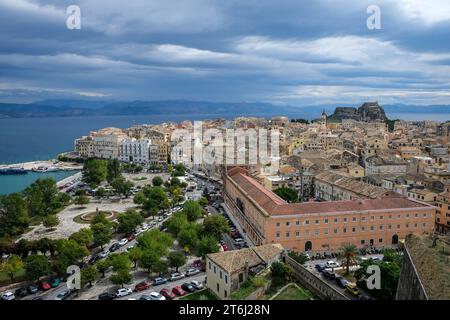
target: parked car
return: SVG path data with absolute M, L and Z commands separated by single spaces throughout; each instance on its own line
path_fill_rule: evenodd
M 34 285 L 35 284 L 30 284 L 29 286 L 28 284 L 27 291 L 31 294 L 33 294 L 38 292 L 39 290 L 38 286 Z
M 116 295 L 111 293 L 106 292 L 104 293 L 103 293 L 98 296 L 98 300 L 112 300 L 116 298 Z
M 131 245 L 126 248 L 127 251 L 131 251 L 135 246 L 133 245 Z
M 151 292 L 149 296 L 150 296 L 150 300 L 157 300 L 161 301 L 162 300 L 166 300 L 166 298 L 164 296 L 157 292 Z
M 349 283 L 346 279 L 341 276 L 339 276 L 335 278 L 335 280 L 338 286 L 342 288 L 346 288 L 346 287 Z
M 340 266 L 338 262 L 330 260 L 326 262 L 326 267 L 329 268 L 335 268 Z
M 160 277 L 156 277 L 158 278 L 155 278 L 153 282 L 153 286 L 156 286 L 161 285 L 167 283 L 168 280 L 166 278 Z
M 161 290 L 160 293 L 163 296 L 167 299 L 171 300 L 175 298 L 176 298 L 176 296 L 173 292 L 166 288 L 165 288 Z
M 186 271 L 185 276 L 187 277 L 195 275 L 201 272 L 199 271 L 201 270 L 199 270 L 195 268 L 190 268 Z
M 1 296 L 2 300 L 15 300 L 15 296 L 14 293 L 13 293 L 9 291 L 5 293 Z
M 62 280 L 58 277 L 55 277 L 51 282 L 51 287 L 54 288 L 58 287 L 60 285 L 61 281 Z
M 354 296 L 359 296 L 360 294 L 360 293 L 356 285 L 357 284 L 352 283 L 348 283 L 346 287 L 346 291 L 353 295 Z
M 116 297 L 122 297 L 132 294 L 133 291 L 129 288 L 121 288 L 117 289 L 116 293 Z
M 244 239 L 240 238 L 235 238 L 234 241 L 236 245 L 242 244 L 246 241 Z
M 332 272 L 328 270 L 323 270 L 322 275 L 326 278 L 330 280 L 334 280 L 336 276 L 335 273 Z
M 64 300 L 68 298 L 72 293 L 72 291 L 68 289 L 65 290 L 61 292 L 56 296 L 54 300 Z
M 182 289 L 188 293 L 192 293 L 193 292 L 197 290 L 194 288 L 192 284 L 188 283 L 183 283 L 181 286 Z
M 34 297 L 30 300 L 43 300 L 43 298 L 39 296 L 35 296 L 37 297 Z
M 315 267 L 317 271 L 322 272 L 323 272 L 324 269 L 325 271 L 326 265 L 322 263 L 320 264 L 316 264 Z
M 39 282 L 39 286 L 41 290 L 47 291 L 47 290 L 51 289 L 51 285 L 46 281 L 43 280 Z
M 121 246 L 123 246 L 128 243 L 128 239 L 127 238 L 123 238 L 117 243 Z
M 151 285 L 146 282 L 141 282 L 137 284 L 136 283 L 134 291 L 140 291 L 147 290 L 150 286 Z
M 103 250 L 99 255 L 100 258 L 106 258 L 110 253 L 110 251 L 108 250 Z
M 16 289 L 14 293 L 15 296 L 19 298 L 21 298 L 27 296 L 28 294 L 27 288 L 23 287 Z
M 182 296 L 186 295 L 186 292 L 179 286 L 177 286 L 172 289 L 172 293 L 173 293 L 177 296 Z
M 201 268 L 202 264 L 202 260 L 200 259 L 198 259 L 194 261 L 192 265 L 193 265 L 193 267 L 197 268 Z
M 182 274 L 178 272 L 174 273 L 172 273 L 170 279 L 168 280 L 173 281 L 175 281 L 180 279 L 184 279 L 182 278 L 186 277 Z
M 119 249 L 121 246 L 120 244 L 116 242 L 116 243 L 113 244 L 109 249 L 110 252 L 113 252 Z
M 128 236 L 127 240 L 130 241 L 134 241 L 132 240 L 136 239 L 136 237 L 133 233 L 132 235 Z
M 197 290 L 199 290 L 203 289 L 203 284 L 200 282 L 196 280 L 192 280 L 191 283 L 191 285 Z
M 95 264 L 97 261 L 101 259 L 102 258 L 98 255 L 94 255 L 89 259 L 88 263 L 91 265 Z

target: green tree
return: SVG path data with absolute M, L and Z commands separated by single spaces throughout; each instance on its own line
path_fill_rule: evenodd
M 59 192 L 56 196 L 55 200 L 53 204 L 53 212 L 54 212 L 60 209 L 69 205 L 71 200 L 71 199 L 70 195 L 64 192 Z
M 99 187 L 95 192 L 95 197 L 99 199 L 100 199 L 106 196 L 106 191 L 103 187 Z
M 27 210 L 27 204 L 23 198 L 19 193 L 12 193 L 12 194 L 5 196 L 0 197 L 0 236 L 13 236 L 21 234 L 28 228 L 30 220 Z
M 144 219 L 142 215 L 134 210 L 130 210 L 123 213 L 118 216 L 118 232 L 123 234 L 128 235 L 132 234 L 134 232 L 135 228 L 144 222 Z
M 210 235 L 214 237 L 218 240 L 221 238 L 222 234 L 227 233 L 229 233 L 230 230 L 228 222 L 222 215 L 212 215 L 207 217 L 206 217 L 203 222 L 203 234 L 206 235 Z
M 57 215 L 55 214 L 50 214 L 43 218 L 43 223 L 44 227 L 48 228 L 52 228 L 58 225 L 59 223 L 59 219 Z
M 172 237 L 168 234 L 160 231 L 156 229 L 151 230 L 146 232 L 140 236 L 137 240 L 137 246 L 144 251 L 151 251 L 156 253 L 160 256 L 166 256 L 168 253 L 168 248 L 172 245 L 173 241 Z
M 92 229 L 88 228 L 84 228 L 72 234 L 69 238 L 71 240 L 73 240 L 78 243 L 87 247 L 91 243 L 93 242 L 94 238 Z
M 49 214 L 54 213 L 54 206 L 58 191 L 55 180 L 51 178 L 43 178 L 35 181 L 28 187 L 24 190 L 24 194 L 27 202 L 28 208 L 28 213 L 32 216 L 46 216 Z
M 143 205 L 144 211 L 153 216 L 157 215 L 160 210 L 165 209 L 169 209 L 170 205 L 166 192 L 160 187 L 146 187 L 143 191 L 145 198 Z
M 298 193 L 293 189 L 286 187 L 280 187 L 282 188 L 275 189 L 274 192 L 279 196 L 285 200 L 290 203 L 294 203 L 299 201 L 298 197 Z
M 58 259 L 62 266 L 65 266 L 65 268 L 70 265 L 78 264 L 83 258 L 89 254 L 89 252 L 85 246 L 76 242 L 73 240 L 61 239 L 63 240 L 58 240 L 57 246 L 58 254 Z
M 112 159 L 107 162 L 107 174 L 106 178 L 109 183 L 111 184 L 112 181 L 120 177 L 121 177 L 121 168 L 120 163 L 118 159 Z
M 183 176 L 185 175 L 185 171 L 186 169 L 184 165 L 180 163 L 180 164 L 175 165 L 173 169 L 175 170 L 172 172 L 172 176 L 176 177 L 179 176 Z
M 178 187 L 175 187 L 172 191 L 172 205 L 174 206 L 179 203 L 184 199 L 182 189 Z
M 133 247 L 128 253 L 128 255 L 130 259 L 134 264 L 134 268 L 138 267 L 137 266 L 138 261 L 141 259 L 142 255 L 142 250 L 138 247 Z
M 163 183 L 164 182 L 162 178 L 159 176 L 155 176 L 152 180 L 152 185 L 158 187 L 160 187 Z
M 145 195 L 143 190 L 137 192 L 134 197 L 133 200 L 134 203 L 139 205 L 143 205 L 147 199 Z
M 164 224 L 170 233 L 177 237 L 179 232 L 189 223 L 185 214 L 181 212 L 180 212 L 173 214 Z
M 104 212 L 100 211 L 99 210 L 92 220 L 91 224 L 93 225 L 99 223 L 107 225 L 111 225 L 111 221 L 107 219 L 107 218 Z
M 203 207 L 208 205 L 208 199 L 205 197 L 201 197 L 198 201 L 201 206 L 203 206 Z
M 115 255 L 111 258 L 113 270 L 115 272 L 110 279 L 114 284 L 123 286 L 123 285 L 128 283 L 132 280 L 131 269 L 131 261 L 127 254 L 119 254 Z
M 197 247 L 198 255 L 202 257 L 203 258 L 205 258 L 207 254 L 214 253 L 219 251 L 219 247 L 217 241 L 214 237 L 210 236 L 203 236 L 198 242 Z
M 198 225 L 194 223 L 188 223 L 178 234 L 178 241 L 180 245 L 188 250 L 189 250 L 196 246 L 197 243 L 199 238 L 198 231 Z
M 25 261 L 25 268 L 27 277 L 32 280 L 36 280 L 43 276 L 44 276 L 48 275 L 51 271 L 50 263 L 46 257 L 42 255 L 33 254 L 33 255 L 28 256 Z
M 100 260 L 100 261 L 96 263 L 97 270 L 101 273 L 103 278 L 105 277 L 105 275 L 106 271 L 110 268 L 112 264 L 111 259 L 103 259 L 105 260 Z
M 81 207 L 86 205 L 89 204 L 89 198 L 85 195 L 81 195 L 77 196 L 74 200 L 74 203 L 79 206 Z
M 156 262 L 156 263 L 153 267 L 153 271 L 159 274 L 160 276 L 168 271 L 168 263 L 166 261 L 160 260 Z
M 282 279 L 289 277 L 289 269 L 287 265 L 285 263 L 281 262 L 273 262 L 271 265 L 271 272 L 273 277 L 283 278 Z
M 16 255 L 10 255 L 12 256 L 8 259 L 3 261 L 0 265 L 0 271 L 5 273 L 9 276 L 11 281 L 15 280 L 14 279 L 15 274 L 20 271 L 24 269 L 24 264 L 20 257 Z
M 182 266 L 186 263 L 186 256 L 182 252 L 176 251 L 171 251 L 167 258 L 168 260 L 168 265 L 172 268 L 176 268 L 176 272 L 178 272 L 178 268 Z
M 162 257 L 157 252 L 150 250 L 146 249 L 148 250 L 143 250 L 141 256 L 139 260 L 139 266 L 144 269 L 146 269 L 149 274 L 153 271 L 153 269 L 160 259 Z
M 129 181 L 122 177 L 118 177 L 111 181 L 111 185 L 117 193 L 126 196 L 124 197 L 128 197 L 131 189 L 134 185 L 131 181 Z
M 196 201 L 194 200 L 189 200 L 184 203 L 184 204 L 182 212 L 184 213 L 189 221 L 194 222 L 205 214 L 205 212 L 201 205 Z
M 354 244 L 348 243 L 349 244 L 344 244 L 341 248 L 341 253 L 343 260 L 344 263 L 346 267 L 346 274 L 349 274 L 349 269 L 351 265 L 356 265 L 357 263 L 356 259 L 358 254 L 358 250 Z
M 112 228 L 110 224 L 101 223 L 97 223 L 91 226 L 91 227 L 93 234 L 93 241 L 95 246 L 100 246 L 102 251 L 103 250 L 103 246 L 109 242 L 112 238 L 113 232 L 112 233 Z
M 116 285 L 120 285 L 123 289 L 124 284 L 130 283 L 132 279 L 132 274 L 128 271 L 120 270 L 113 274 L 110 278 L 111 282 Z
M 92 265 L 86 267 L 81 270 L 81 278 L 82 286 L 83 286 L 88 283 L 90 288 L 91 286 L 92 288 L 92 282 L 98 279 L 100 275 L 99 271 L 97 270 L 96 266 Z
M 105 160 L 90 159 L 84 162 L 83 173 L 83 177 L 84 181 L 88 183 L 92 187 L 96 187 L 102 183 L 107 177 L 107 165 Z

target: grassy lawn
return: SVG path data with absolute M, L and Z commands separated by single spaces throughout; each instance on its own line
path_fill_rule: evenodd
M 10 276 L 3 272 L 0 272 L 0 284 L 3 285 L 8 284 L 10 281 Z M 19 282 L 25 279 L 25 271 L 23 268 L 22 270 L 16 273 L 13 281 L 15 282 Z
M 294 285 L 290 285 L 290 286 L 284 289 L 279 295 L 274 298 L 274 300 L 309 300 L 314 297 L 313 296 L 308 290 L 302 288 L 298 288 Z
M 217 298 L 210 290 L 206 289 L 200 291 L 198 291 L 191 294 L 185 296 L 179 299 L 180 300 L 217 300 Z
M 147 180 L 147 177 L 143 176 L 142 177 L 138 177 L 131 179 L 135 181 L 140 181 Z

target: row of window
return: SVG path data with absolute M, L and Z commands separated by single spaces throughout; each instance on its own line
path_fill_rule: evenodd
M 419 213 L 411 214 L 407 213 L 405 216 L 406 218 L 410 218 L 412 217 L 417 218 L 421 217 L 426 218 L 428 217 L 428 213 L 424 213 L 420 215 Z M 339 218 L 324 218 L 322 223 L 327 224 L 332 222 L 336 223 L 339 223 Z M 317 225 L 318 224 L 320 224 L 320 219 L 315 219 L 313 220 L 304 220 L 304 225 L 308 225 L 313 223 Z M 300 220 L 296 220 L 295 223 L 296 226 L 301 226 L 302 222 Z M 361 222 L 368 221 L 369 221 L 365 216 L 362 216 L 360 220 Z M 341 219 L 345 223 L 349 222 L 350 220 L 349 218 L 345 217 Z M 351 221 L 353 222 L 357 222 L 359 218 L 355 217 L 352 217 Z M 291 221 L 286 221 L 284 225 L 288 227 L 291 225 Z M 376 220 L 374 215 L 373 214 L 370 218 L 370 222 L 371 221 L 375 221 Z M 390 220 L 394 219 L 393 215 L 388 215 L 387 219 Z M 397 214 L 396 217 L 397 219 L 401 219 L 402 214 Z M 281 223 L 280 222 L 276 222 L 276 227 L 281 227 Z M 380 220 L 384 220 L 384 216 L 380 215 L 378 219 Z
M 345 227 L 340 231 L 338 227 L 333 229 L 333 234 L 346 233 L 356 233 L 358 228 L 357 227 L 347 228 Z M 423 224 L 416 223 L 412 224 L 406 223 L 405 226 L 407 228 L 413 227 L 414 228 L 418 228 L 422 225 L 422 228 L 426 228 L 428 223 L 421 223 Z M 284 232 L 285 238 L 290 238 L 292 233 L 296 237 L 301 237 L 301 231 L 295 231 L 293 232 L 289 231 Z M 323 235 L 329 235 L 329 229 L 323 229 L 322 231 Z M 318 237 L 321 231 L 316 229 L 314 232 L 314 236 Z M 310 237 L 310 230 L 305 230 L 305 237 Z M 275 235 L 276 239 L 281 237 L 281 232 L 276 232 Z M 381 231 L 385 230 L 383 225 L 379 225 L 377 229 Z M 366 232 L 366 226 L 360 227 L 360 232 Z M 369 230 L 374 233 L 375 229 L 375 226 L 370 226 Z M 387 230 L 392 230 L 394 226 L 390 225 L 387 225 Z M 397 224 L 395 229 L 400 229 L 402 225 Z
M 226 275 L 223 274 L 222 270 L 219 270 L 219 278 L 222 280 L 223 277 L 224 279 L 225 284 L 228 284 L 228 275 L 224 274 Z M 212 266 L 211 262 L 209 262 L 209 270 L 213 269 L 214 274 L 217 274 L 217 270 L 216 265 Z

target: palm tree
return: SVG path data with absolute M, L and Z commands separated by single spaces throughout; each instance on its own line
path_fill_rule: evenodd
M 356 256 L 357 258 L 358 251 L 355 245 L 348 243 L 349 244 L 344 244 L 341 248 L 342 255 L 342 259 L 346 267 L 346 274 L 349 274 L 349 269 L 350 265 L 355 265 L 357 261 L 356 260 Z

